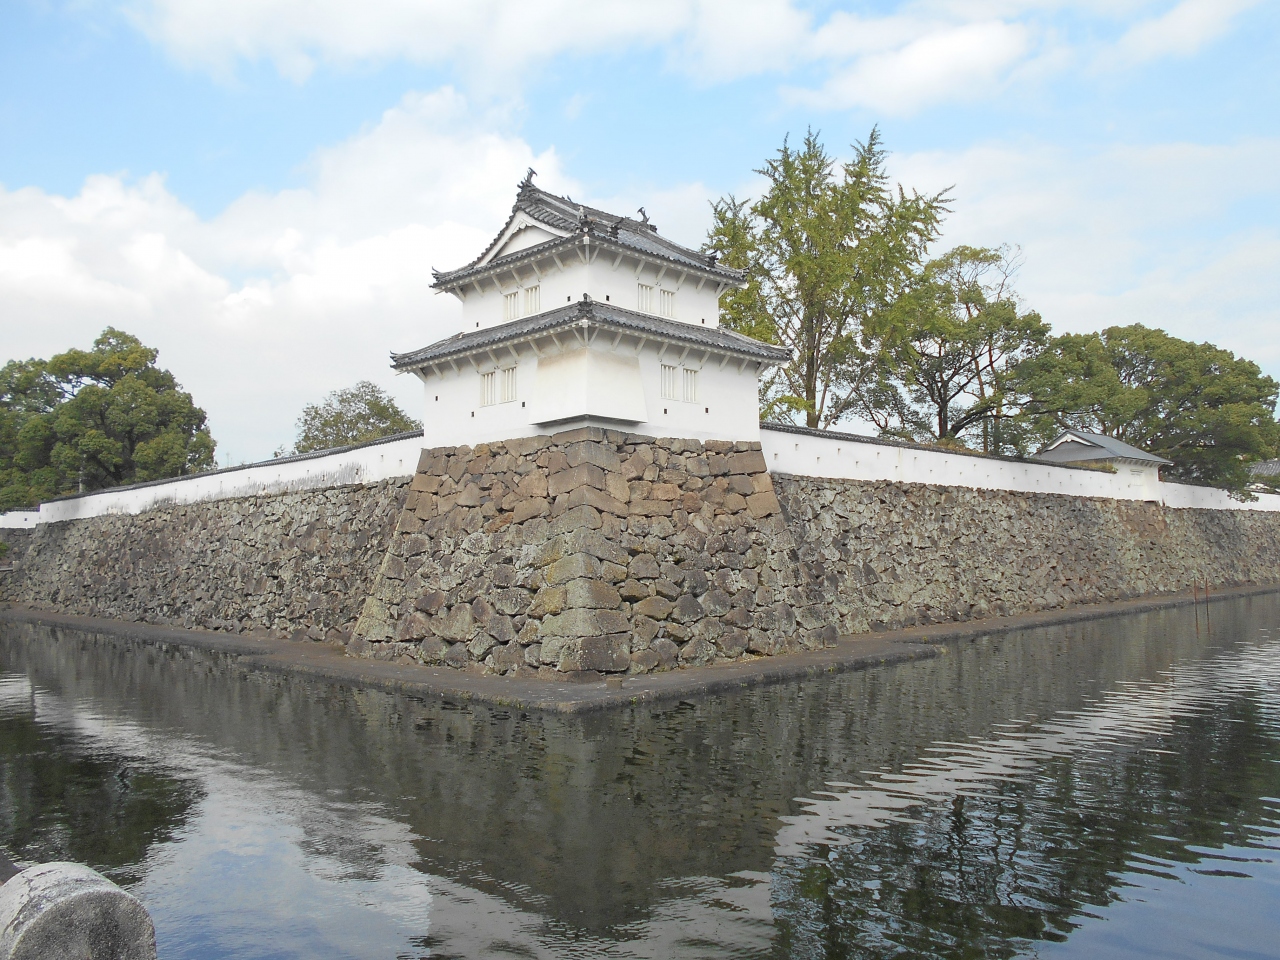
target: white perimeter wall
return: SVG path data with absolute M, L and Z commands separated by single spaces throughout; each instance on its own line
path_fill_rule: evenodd
M 1011 461 L 910 447 L 891 446 L 847 437 L 825 437 L 790 433 L 762 426 L 760 436 L 769 471 L 803 476 L 870 481 L 886 480 L 902 483 L 916 483 L 1116 499 L 1153 501 L 1174 508 L 1280 511 L 1280 495 L 1259 494 L 1254 502 L 1241 502 L 1216 489 L 1150 480 L 1148 475 L 1138 476 L 1123 468 L 1114 473 L 1044 464 Z
M 917 448 L 889 446 L 857 439 L 792 434 L 764 427 L 758 430 L 769 470 L 792 475 L 867 481 L 889 481 L 1133 500 L 1154 500 L 1172 508 L 1280 511 L 1280 495 L 1259 494 L 1256 501 L 1244 503 L 1232 499 L 1222 490 L 1162 482 L 1151 485 L 1136 477 L 1043 464 L 1021 463 Z M 39 511 L 16 511 L 0 515 L 0 529 L 31 529 L 39 524 L 111 514 L 136 514 L 155 507 L 380 481 L 414 474 L 424 442 L 418 436 L 305 459 L 274 461 L 130 489 L 112 490 L 40 505 Z
M 422 448 L 421 438 L 413 437 L 310 458 L 266 462 L 239 468 L 191 476 L 166 482 L 126 489 L 112 490 L 41 504 L 37 524 L 86 518 L 109 514 L 136 514 L 155 507 L 361 483 L 371 483 L 394 477 L 405 477 L 415 473 Z M 9 518 L 38 514 L 0 514 L 0 527 L 17 526 L 8 522 Z

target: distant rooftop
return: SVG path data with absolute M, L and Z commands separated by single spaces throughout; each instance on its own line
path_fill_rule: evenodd
M 1169 465 L 1170 461 L 1109 436 L 1068 428 L 1034 455 L 1035 459 L 1057 462 L 1082 462 L 1092 460 L 1119 459 Z
M 1250 474 L 1255 477 L 1280 477 L 1280 459 L 1271 459 L 1273 460 L 1262 461 L 1251 464 L 1249 467 Z

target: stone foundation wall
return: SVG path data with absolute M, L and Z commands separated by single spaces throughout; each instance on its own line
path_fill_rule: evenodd
M 475 665 L 508 674 L 592 671 L 633 673 L 825 646 L 837 640 L 826 601 L 804 577 L 758 443 L 653 439 L 591 428 L 545 437 L 424 451 L 397 531 L 349 651 L 381 658 L 409 657 L 459 667 Z
M 157 508 L 138 515 L 121 514 L 43 525 L 35 530 L 15 572 L 0 575 L 0 598 L 71 612 L 123 620 L 242 632 L 265 630 L 277 635 L 346 641 L 373 584 L 407 493 L 407 479 L 357 486 Z
M 1280 583 L 1280 513 L 1176 509 L 1146 503 L 924 485 L 818 479 L 769 474 L 758 444 L 660 440 L 597 429 L 485 445 L 424 451 L 416 477 L 375 484 L 198 503 L 47 525 L 14 537 L 18 569 L 0 573 L 0 599 L 101 617 L 345 643 L 350 654 L 527 675 L 656 670 L 822 647 L 841 634 L 1024 612 L 1187 589 L 1194 580 L 1219 586 Z
M 1151 503 L 947 487 L 775 476 L 773 480 L 808 575 L 820 581 L 842 634 L 939 622 L 975 619 L 1186 590 L 1196 581 L 1218 586 L 1280 583 L 1280 514 L 1250 511 L 1170 509 Z
M 5 543 L 9 549 L 0 558 L 0 567 L 19 564 L 35 534 L 35 529 L 0 529 L 0 543 Z

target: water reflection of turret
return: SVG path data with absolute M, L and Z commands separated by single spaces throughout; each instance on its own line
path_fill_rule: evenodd
M 934 661 L 667 707 L 643 707 L 583 718 L 529 714 L 468 704 L 442 704 L 242 670 L 226 658 L 33 628 L 6 628 L 5 659 L 71 699 L 87 699 L 142 723 L 194 735 L 293 781 L 310 793 L 335 798 L 335 815 L 306 823 L 307 840 L 359 872 L 378 872 L 377 845 L 359 842 L 358 805 L 345 823 L 338 802 L 371 803 L 416 836 L 421 868 L 537 915 L 596 933 L 649 920 L 680 892 L 678 880 L 776 873 L 774 906 L 782 916 L 800 916 L 807 900 L 792 890 L 808 867 L 774 859 L 782 819 L 805 811 L 797 797 L 813 796 L 832 781 L 861 782 L 869 770 L 902 769 L 935 742 L 987 737 L 999 723 L 1082 709 L 1102 690 L 1126 681 L 1150 678 L 1180 657 L 1205 652 L 1188 613 L 1169 611 L 1121 621 L 1104 621 L 975 643 Z M 1274 617 L 1275 601 L 1255 599 L 1214 614 L 1219 639 L 1251 629 L 1255 616 Z M 879 834 L 860 863 L 888 856 L 910 863 L 911 850 L 890 829 Z M 1020 831 L 1019 817 L 1052 817 L 1051 805 L 1017 805 L 999 810 Z M 944 816 L 944 828 L 923 828 L 926 847 L 954 827 Z

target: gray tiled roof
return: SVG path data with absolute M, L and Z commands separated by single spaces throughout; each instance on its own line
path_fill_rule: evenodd
M 564 247 L 573 247 L 584 233 L 603 245 L 635 251 L 736 283 L 742 280 L 741 272 L 717 263 L 715 256 L 698 252 L 660 236 L 652 223 L 610 213 L 543 191 L 528 180 L 522 183 L 510 217 L 497 236 L 475 261 L 455 271 L 434 271 L 436 288 L 454 287 L 485 271 L 537 258 Z M 484 263 L 515 217 L 522 212 L 538 222 L 559 230 L 569 231 L 570 237 L 554 239 Z
M 1100 448 L 1106 454 L 1106 458 L 1116 458 L 1165 464 L 1172 462 L 1109 436 L 1073 429 L 1066 429 L 1052 442 L 1036 454 L 1037 458 L 1052 457 L 1055 451 L 1048 449 L 1066 436 L 1073 437 Z
M 781 363 L 790 360 L 790 352 L 785 348 L 764 343 L 723 328 L 702 326 L 651 316 L 597 301 L 584 300 L 549 311 L 496 326 L 462 333 L 412 352 L 391 355 L 394 370 L 412 369 L 509 342 L 525 340 L 540 335 L 587 325 L 706 348 L 715 352 L 773 363 Z
M 1249 465 L 1249 471 L 1252 476 L 1259 477 L 1280 477 L 1280 459 L 1269 460 L 1257 462 Z

